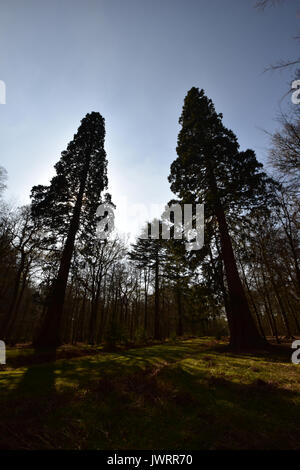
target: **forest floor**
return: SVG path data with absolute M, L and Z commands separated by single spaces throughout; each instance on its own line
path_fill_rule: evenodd
M 199 449 L 300 449 L 300 365 L 291 364 L 291 348 L 278 346 L 265 353 L 235 355 L 226 350 L 226 343 L 209 338 L 196 338 L 111 353 L 95 348 L 64 348 L 56 360 L 40 364 L 33 361 L 33 351 L 27 348 L 12 348 L 7 351 L 7 365 L 0 370 L 0 449 L 152 449 L 184 450 Z

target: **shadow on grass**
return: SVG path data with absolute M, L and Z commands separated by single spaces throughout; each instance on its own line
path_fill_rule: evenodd
M 126 351 L 122 353 L 104 354 L 55 362 L 55 354 L 49 363 L 28 367 L 16 389 L 8 396 L 0 426 L 0 449 L 7 449 L 148 449 L 296 449 L 300 448 L 300 396 L 298 392 L 281 388 L 274 380 L 265 381 L 254 376 L 251 384 L 236 383 L 243 377 L 244 364 L 231 363 L 233 368 L 241 368 L 240 379 L 215 375 L 210 363 L 218 362 L 219 347 L 195 341 L 169 345 L 159 345 L 139 350 Z M 262 357 L 254 355 L 233 355 L 233 358 L 266 360 L 267 354 Z M 231 361 L 231 353 L 226 356 Z
M 248 358 L 252 360 L 256 360 L 261 361 L 261 360 L 274 363 L 277 362 L 291 363 L 291 356 L 294 350 L 290 346 L 285 344 L 277 345 L 273 344 L 269 344 L 266 349 L 261 351 L 247 352 L 242 352 L 238 353 L 232 352 L 228 346 L 219 346 L 214 349 L 221 353 L 225 353 L 229 356 L 233 357 Z
M 42 350 L 36 351 L 28 346 L 11 349 L 8 349 L 7 353 L 8 353 L 7 361 L 11 367 L 15 368 L 37 364 L 43 364 L 54 360 L 63 359 L 70 359 L 78 357 L 81 357 L 98 354 L 101 350 L 99 346 L 95 346 L 82 345 L 78 346 L 70 345 L 63 345 L 56 350 L 55 356 L 53 356 L 53 351 L 49 350 Z
M 58 397 L 55 385 L 55 370 L 56 350 L 48 350 L 45 354 L 48 363 L 44 368 L 37 365 L 29 366 L 17 384 L 17 385 L 10 393 L 6 393 L 4 399 L 4 403 L 8 403 L 9 407 L 2 406 L 2 413 L 0 427 L 0 449 L 31 449 L 31 441 L 35 441 L 35 447 L 39 441 L 38 448 L 47 448 L 49 443 L 44 440 L 42 433 L 43 423 L 47 418 L 55 409 L 58 404 Z M 35 352 L 32 356 L 38 363 L 41 355 L 40 352 Z
M 106 376 L 87 388 L 85 396 L 85 404 L 75 403 L 72 409 L 72 418 L 79 417 L 84 420 L 86 427 L 83 448 L 94 449 L 243 449 L 299 449 L 300 429 L 299 425 L 300 419 L 299 394 L 277 388 L 276 384 L 266 382 L 259 380 L 249 385 L 235 383 L 226 379 L 192 374 L 179 367 L 171 369 L 167 367 L 157 368 L 152 367 L 125 375 Z

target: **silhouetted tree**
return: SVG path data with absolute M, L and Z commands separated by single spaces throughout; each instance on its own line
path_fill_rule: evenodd
M 268 184 L 272 183 L 261 170 L 262 166 L 257 160 L 253 151 L 239 152 L 239 145 L 233 132 L 225 128 L 222 122 L 222 115 L 216 113 L 213 103 L 205 96 L 204 91 L 193 87 L 188 93 L 185 99 L 182 114 L 179 121 L 182 127 L 178 137 L 177 153 L 178 157 L 172 164 L 169 179 L 172 191 L 185 203 L 205 203 L 205 217 L 216 217 L 218 224 L 222 258 L 224 263 L 228 288 L 230 307 L 227 312 L 231 339 L 231 345 L 235 350 L 258 347 L 264 344 L 251 314 L 238 271 L 225 214 L 235 210 L 246 210 L 256 205 L 268 203 Z
M 37 186 L 32 189 L 32 210 L 33 216 L 42 219 L 44 227 L 58 237 L 62 236 L 63 246 L 58 273 L 54 281 L 47 311 L 41 328 L 34 342 L 36 347 L 54 347 L 60 344 L 60 325 L 63 309 L 66 289 L 76 236 L 80 235 L 84 236 L 86 232 L 96 231 L 96 210 L 101 201 L 101 193 L 107 186 L 107 164 L 104 146 L 105 130 L 103 117 L 99 113 L 93 112 L 86 115 L 73 139 L 69 144 L 66 151 L 62 152 L 61 158 L 55 166 L 57 175 L 51 180 L 50 186 Z

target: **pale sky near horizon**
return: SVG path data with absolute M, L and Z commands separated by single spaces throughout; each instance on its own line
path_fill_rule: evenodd
M 299 1 L 288 0 L 281 5 L 260 12 L 255 9 L 253 0 L 0 0 L 0 80 L 5 81 L 7 89 L 6 104 L 0 106 L 0 164 L 8 171 L 8 187 L 6 198 L 21 204 L 28 203 L 31 186 L 38 184 L 48 184 L 54 173 L 53 167 L 78 128 L 80 121 L 88 112 L 99 111 L 106 119 L 106 147 L 108 162 L 109 190 L 117 207 L 116 220 L 119 231 L 137 234 L 141 222 L 137 216 L 124 213 L 124 207 L 145 205 L 154 208 L 152 215 L 159 216 L 158 204 L 166 204 L 172 196 L 167 179 L 171 163 L 176 157 L 176 145 L 179 128 L 178 121 L 186 92 L 193 86 L 202 88 L 214 102 L 217 111 L 223 113 L 225 125 L 236 133 L 242 149 L 253 148 L 262 163 L 266 160 L 269 139 L 263 130 L 271 131 L 278 127 L 276 120 L 279 111 L 280 101 L 289 88 L 292 77 L 291 71 L 263 73 L 265 67 L 280 60 L 298 57 L 299 43 L 293 38 L 299 31 Z

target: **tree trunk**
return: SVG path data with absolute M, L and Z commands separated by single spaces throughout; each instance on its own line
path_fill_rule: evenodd
M 211 247 L 209 247 L 209 253 L 211 262 L 214 267 L 214 272 L 218 279 L 222 293 L 226 316 L 228 319 L 231 313 L 230 310 L 231 306 L 229 300 L 228 293 L 225 285 L 224 278 L 224 270 L 221 252 L 216 234 L 215 236 L 215 241 L 218 254 L 221 259 L 220 271 L 220 275 L 218 275 L 218 271 L 215 267 L 215 265 L 212 252 Z
M 228 288 L 230 305 L 230 314 L 228 320 L 230 332 L 230 346 L 236 351 L 252 349 L 266 345 L 266 343 L 259 334 L 253 318 L 251 314 L 238 271 L 226 220 L 223 208 L 219 202 L 216 211 L 220 234 L 221 250 L 224 263 Z
M 278 334 L 278 330 L 275 316 L 274 315 L 268 289 L 267 286 L 266 279 L 264 271 L 264 268 L 262 268 L 261 271 L 263 282 L 263 288 L 261 292 L 262 297 L 264 302 L 266 314 L 269 315 L 271 327 L 273 334 L 276 338 L 277 343 L 280 344 L 280 340 Z M 256 284 L 258 289 L 259 284 L 256 275 L 255 278 Z
M 94 344 L 96 343 L 97 339 L 97 320 L 99 305 L 101 283 L 101 279 L 97 281 L 97 285 L 96 292 L 93 299 L 92 298 L 91 306 L 91 310 L 89 326 L 89 344 L 95 345 Z
M 17 297 L 17 301 L 15 305 L 14 309 L 11 313 L 11 317 L 6 330 L 6 335 L 7 339 L 12 340 L 13 335 L 16 341 L 18 338 L 17 331 L 14 332 L 16 321 L 17 320 L 21 302 L 22 301 L 27 282 L 27 278 L 29 269 L 29 265 L 23 273 L 23 277 L 20 290 Z
M 74 248 L 76 234 L 79 228 L 83 197 L 89 168 L 90 157 L 88 157 L 82 176 L 79 190 L 74 209 L 66 241 L 61 258 L 59 270 L 57 277 L 54 282 L 52 292 L 49 301 L 47 312 L 43 324 L 39 333 L 33 342 L 34 348 L 55 348 L 61 344 L 60 327 L 64 304 L 66 289 L 71 262 Z
M 147 335 L 148 321 L 148 283 L 147 268 L 145 268 L 144 273 L 144 288 L 145 292 L 144 307 L 144 332 L 145 336 Z
M 243 275 L 244 281 L 248 294 L 250 300 L 252 304 L 256 317 L 260 332 L 262 337 L 266 340 L 266 336 L 263 329 L 262 322 L 260 314 L 258 310 L 252 294 L 251 289 L 247 280 L 247 277 L 242 263 L 241 260 L 239 260 Z
M 228 322 L 230 333 L 230 347 L 235 351 L 248 350 L 265 347 L 267 343 L 260 335 L 251 313 L 239 274 L 234 254 L 223 207 L 220 200 L 216 180 L 210 163 L 212 162 L 208 161 L 208 175 L 210 182 L 211 195 L 215 205 L 215 213 L 217 218 L 219 230 L 222 258 L 224 262 L 228 291 L 229 301 L 230 307 L 226 313 L 228 316 Z
M 9 309 L 4 317 L 1 327 L 2 338 L 8 340 L 9 338 L 11 327 L 15 320 L 15 316 L 14 313 L 17 300 L 19 293 L 21 279 L 25 264 L 25 254 L 21 253 L 21 258 L 20 265 L 17 271 L 13 289 L 12 298 Z
M 156 254 L 155 267 L 155 307 L 154 328 L 154 339 L 159 340 L 160 338 L 160 334 L 159 313 L 159 264 L 158 253 Z
M 179 337 L 183 336 L 184 332 L 183 328 L 182 307 L 182 296 L 180 287 L 178 287 L 176 292 L 177 296 L 178 315 L 177 334 Z

